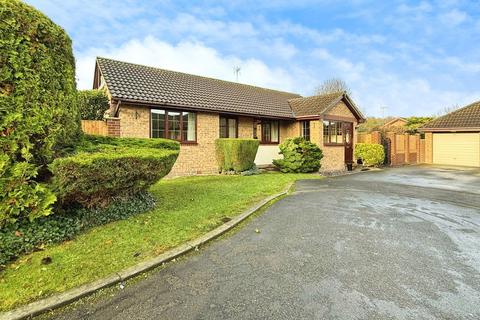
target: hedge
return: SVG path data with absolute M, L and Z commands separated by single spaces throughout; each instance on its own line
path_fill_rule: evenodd
M 155 203 L 152 197 L 146 191 L 125 199 L 119 198 L 110 206 L 106 208 L 96 208 L 92 209 L 82 208 L 71 208 L 66 211 L 62 212 L 46 217 L 42 217 L 36 220 L 33 224 L 24 219 L 9 225 L 0 230 L 0 269 L 10 261 L 17 259 L 20 255 L 41 249 L 44 245 L 70 240 L 80 233 L 85 231 L 93 227 L 105 224 L 114 221 L 127 218 L 133 215 L 153 209 Z
M 288 172 L 301 173 L 315 172 L 319 170 L 321 166 L 321 160 L 323 156 L 322 150 L 315 144 L 306 140 L 302 137 L 297 137 L 293 138 L 287 139 L 279 146 L 280 152 L 283 156 L 283 159 L 277 159 L 273 160 L 273 164 L 279 168 L 281 172 L 288 173 Z
M 259 146 L 259 141 L 255 139 L 243 139 L 223 138 L 215 140 L 216 153 L 216 157 L 220 172 L 232 171 L 241 172 L 251 169 L 255 166 L 254 160 Z
M 100 206 L 107 206 L 115 197 L 132 195 L 138 192 L 143 191 L 169 173 L 179 154 L 179 150 L 166 150 L 150 148 L 139 148 L 117 147 L 112 149 L 92 153 L 80 152 L 75 155 L 54 160 L 49 167 L 53 174 L 53 185 L 58 197 L 63 205 L 73 203 L 79 203 L 87 207 Z
M 83 90 L 78 92 L 78 106 L 81 118 L 81 119 L 86 120 L 103 120 L 105 112 L 110 108 L 108 97 L 104 91 L 100 90 Z
M 355 144 L 355 150 L 354 154 L 356 159 L 361 159 L 363 164 L 367 166 L 374 166 L 378 165 L 383 164 L 385 157 L 384 147 L 380 144 L 360 143 Z
M 164 149 L 171 150 L 180 150 L 180 144 L 176 141 L 167 139 L 155 138 L 157 139 L 134 138 L 119 138 L 95 135 L 84 135 L 80 143 L 76 146 L 75 150 L 78 151 L 93 152 L 98 151 L 105 150 L 106 146 L 121 147 L 144 148 Z
M 47 178 L 48 172 L 46 166 L 64 146 L 74 144 L 80 135 L 80 121 L 77 105 L 75 74 L 75 65 L 70 37 L 63 30 L 44 15 L 32 7 L 18 0 L 0 0 L 0 149 L 2 153 L 0 160 L 0 227 L 7 222 L 26 216 L 32 218 L 49 214 L 55 197 L 50 190 L 38 182 Z

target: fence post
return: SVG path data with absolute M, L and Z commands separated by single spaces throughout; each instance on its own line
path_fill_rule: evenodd
M 386 133 L 387 139 L 391 140 L 390 141 L 390 151 L 389 149 L 390 164 L 391 166 L 395 166 L 397 161 L 396 156 L 396 134 L 393 132 L 388 132 Z
M 409 136 L 411 136 L 407 133 L 405 133 L 404 136 L 404 150 L 405 158 L 404 160 L 406 164 L 410 163 L 410 153 L 409 146 L 410 148 L 409 141 Z

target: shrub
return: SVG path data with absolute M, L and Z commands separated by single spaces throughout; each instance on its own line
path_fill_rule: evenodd
M 76 146 L 75 150 L 80 151 L 90 152 L 94 152 L 104 150 L 109 147 L 121 147 L 144 148 L 164 149 L 173 150 L 180 150 L 180 144 L 176 141 L 167 139 L 155 138 L 157 139 L 134 138 L 119 138 L 103 136 L 93 135 L 84 135 L 81 141 L 78 146 Z
M 382 164 L 384 161 L 385 155 L 383 146 L 379 144 L 361 143 L 357 143 L 355 146 L 355 150 L 354 154 L 356 159 L 361 159 L 363 164 L 367 166 L 373 166 Z
M 287 139 L 279 146 L 280 152 L 283 156 L 283 159 L 277 159 L 273 160 L 273 164 L 279 168 L 281 172 L 287 173 L 288 172 L 303 173 L 314 172 L 319 170 L 321 166 L 320 162 L 323 157 L 322 150 L 315 144 L 306 140 L 302 137 L 297 137 L 293 138 Z
M 105 92 L 101 90 L 83 90 L 78 92 L 78 106 L 81 118 L 85 120 L 103 120 L 104 114 L 110 107 L 108 98 Z
M 0 162 L 0 227 L 7 221 L 13 221 L 22 216 L 36 217 L 49 214 L 55 198 L 48 188 L 36 182 L 42 180 L 48 172 L 46 166 L 65 145 L 73 144 L 81 132 L 77 104 L 75 74 L 75 65 L 70 38 L 63 30 L 44 15 L 32 7 L 18 0 L 0 0 L 0 148 L 2 155 Z
M 70 240 L 80 233 L 85 231 L 93 227 L 105 224 L 110 222 L 128 218 L 133 215 L 150 210 L 154 207 L 155 203 L 152 197 L 147 193 L 139 193 L 134 196 L 124 199 L 118 199 L 110 206 L 106 208 L 97 208 L 93 209 L 81 208 L 71 208 L 67 211 L 46 217 L 41 217 L 31 224 L 27 219 L 20 220 L 0 230 L 0 266 L 5 264 L 22 254 L 31 252 L 40 248 L 44 245 Z
M 179 154 L 179 150 L 165 150 L 149 148 L 139 148 L 117 147 L 112 149 L 91 153 L 83 152 L 67 157 L 55 159 L 49 167 L 53 174 L 53 185 L 62 204 L 79 203 L 87 207 L 108 205 L 115 197 L 132 195 L 138 192 L 143 191 L 163 177 L 168 174 Z
M 259 141 L 255 139 L 240 139 L 222 138 L 215 141 L 216 153 L 217 162 L 219 166 L 219 171 L 223 172 L 228 171 L 242 172 L 253 168 L 255 164 L 254 161 L 259 145 Z

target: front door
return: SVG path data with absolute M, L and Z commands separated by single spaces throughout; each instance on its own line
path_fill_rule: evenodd
M 349 164 L 353 163 L 353 123 L 343 123 L 343 128 L 345 140 L 345 153 L 344 151 L 345 157 L 345 163 Z

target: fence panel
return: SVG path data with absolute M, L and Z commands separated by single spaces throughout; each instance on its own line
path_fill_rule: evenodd
M 107 134 L 107 126 L 106 121 L 100 120 L 81 120 L 81 123 L 82 131 L 87 134 L 97 135 L 101 135 L 106 136 Z

